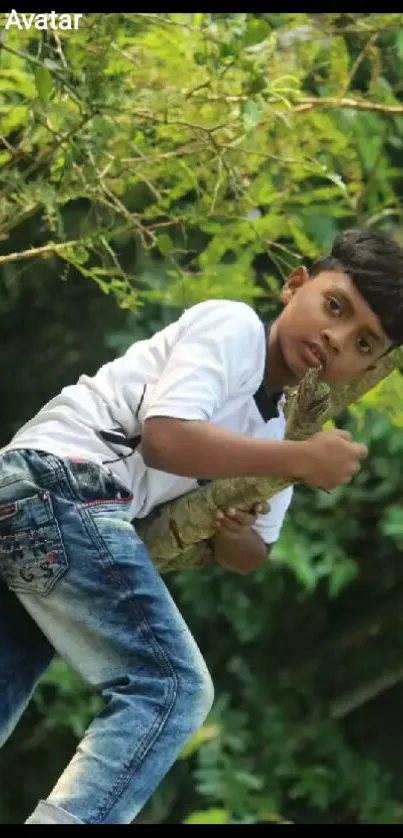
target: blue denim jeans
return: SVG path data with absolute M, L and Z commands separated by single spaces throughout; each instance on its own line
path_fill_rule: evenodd
M 29 450 L 5 452 L 0 458 L 0 745 L 10 735 L 56 650 L 84 680 L 104 696 L 103 710 L 90 724 L 73 757 L 46 801 L 41 801 L 25 823 L 129 824 L 143 807 L 193 733 L 202 725 L 214 701 L 212 683 L 201 653 L 129 519 L 130 495 L 107 470 L 86 462 L 61 460 L 51 455 Z

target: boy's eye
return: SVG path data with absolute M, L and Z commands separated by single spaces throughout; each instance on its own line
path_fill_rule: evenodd
M 363 354 L 367 354 L 371 352 L 371 347 L 369 343 L 365 338 L 361 337 L 360 336 L 357 340 L 357 344 L 360 352 Z
M 339 315 L 341 314 L 341 306 L 339 302 L 334 298 L 330 297 L 327 297 L 327 306 L 329 310 L 330 310 L 332 314 Z

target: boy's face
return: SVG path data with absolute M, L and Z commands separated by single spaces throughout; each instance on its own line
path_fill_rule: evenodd
M 285 307 L 276 322 L 276 333 L 277 341 L 287 369 L 299 381 L 310 367 L 322 365 L 321 379 L 329 383 L 333 383 L 350 380 L 370 369 L 391 346 L 391 342 L 385 333 L 378 318 L 360 294 L 347 274 L 334 271 L 324 271 L 311 279 L 306 268 L 300 267 L 290 276 L 282 290 L 282 300 Z

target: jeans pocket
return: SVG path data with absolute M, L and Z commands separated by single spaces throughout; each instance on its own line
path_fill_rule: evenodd
M 54 515 L 51 499 L 48 492 L 41 492 L 30 497 L 0 504 L 0 574 L 10 589 L 17 592 L 35 594 L 45 596 L 50 593 L 56 583 L 68 568 L 68 562 L 57 521 Z

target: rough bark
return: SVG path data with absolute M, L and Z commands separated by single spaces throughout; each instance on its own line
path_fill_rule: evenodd
M 216 509 L 231 505 L 244 510 L 250 509 L 255 503 L 269 499 L 290 484 L 290 480 L 266 477 L 216 480 L 202 488 L 159 507 L 144 519 L 137 519 L 134 524 L 139 535 L 143 539 L 158 570 L 163 573 L 174 570 L 193 569 L 206 565 L 211 557 L 209 542 L 213 534 L 214 520 Z M 375 370 L 347 384 L 336 386 L 331 389 L 325 385 L 318 383 L 318 373 L 313 370 L 309 371 L 297 389 L 287 391 L 284 408 L 286 419 L 286 439 L 304 439 L 318 431 L 328 419 L 336 416 L 340 411 L 370 390 L 396 367 L 403 367 L 403 350 L 398 349 L 382 360 Z

